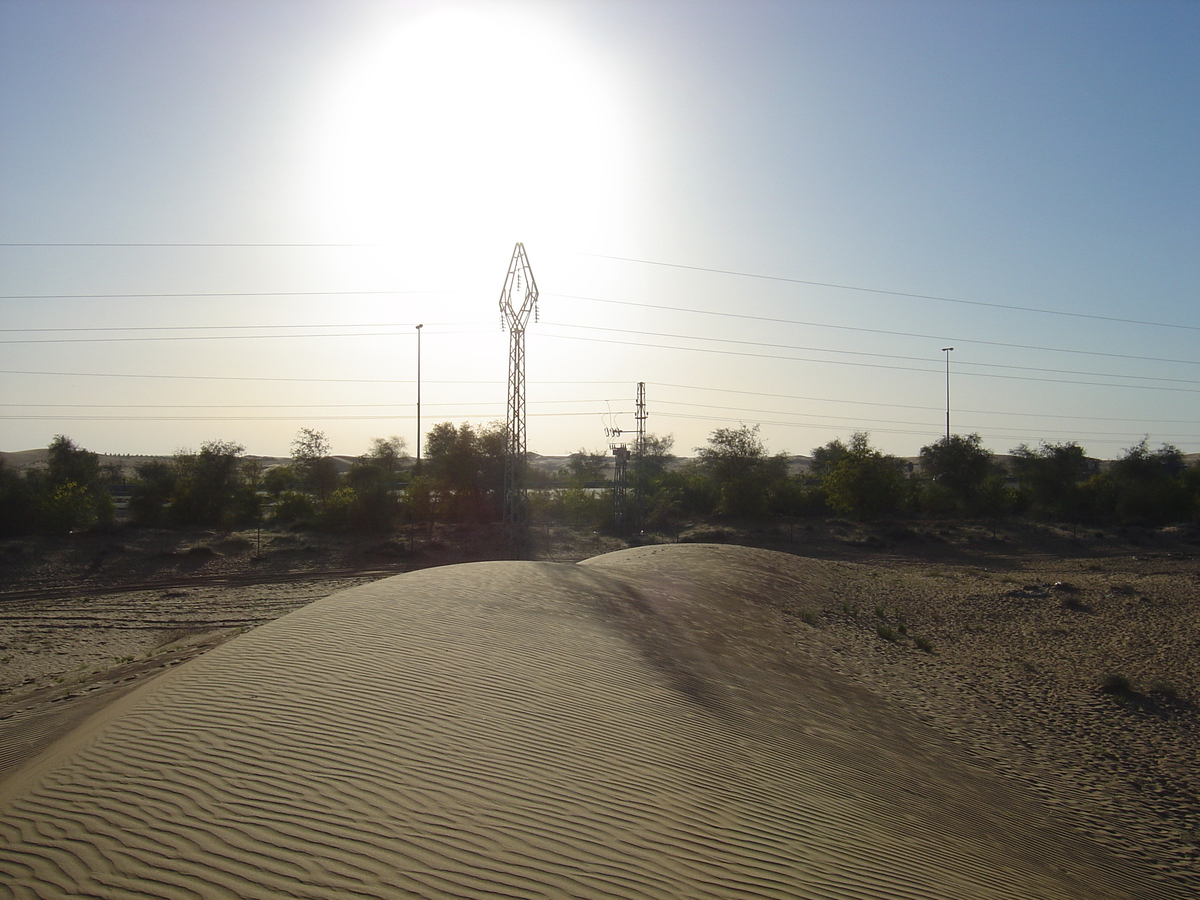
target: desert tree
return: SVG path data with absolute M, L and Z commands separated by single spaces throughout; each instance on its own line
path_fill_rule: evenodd
M 400 518 L 401 502 L 395 488 L 402 464 L 407 459 L 403 438 L 395 436 L 388 438 L 374 438 L 367 452 L 353 461 L 343 479 L 344 484 L 333 492 L 321 518 L 327 526 L 342 530 L 383 532 L 392 529 Z
M 900 512 L 905 507 L 908 491 L 905 462 L 897 457 L 883 453 L 870 445 L 869 435 L 864 432 L 855 432 L 847 445 L 837 441 L 813 451 L 813 459 L 821 459 L 820 480 L 828 505 L 835 511 L 861 518 L 868 519 Z
M 409 459 L 405 440 L 401 437 L 394 435 L 386 438 L 373 437 L 369 450 L 359 459 L 368 463 L 391 478 L 397 477 Z
M 46 471 L 34 479 L 39 502 L 39 520 L 43 528 L 58 532 L 112 523 L 114 515 L 114 505 L 107 487 L 98 454 L 79 447 L 68 437 L 58 434 L 48 447 Z
M 579 488 L 598 487 L 607 481 L 608 455 L 602 451 L 589 451 L 582 448 L 568 455 L 567 463 L 557 471 L 559 479 L 570 486 Z
M 498 518 L 502 508 L 506 438 L 505 426 L 497 422 L 477 429 L 467 422 L 457 427 L 449 422 L 436 424 L 425 436 L 424 474 L 428 476 L 437 504 L 448 518 L 457 521 L 493 521 Z
M 285 489 L 275 496 L 271 508 L 271 520 L 278 525 L 299 528 L 314 527 L 317 523 L 317 509 L 313 499 L 308 493 L 293 489 Z
M 982 438 L 977 434 L 964 435 L 952 434 L 920 449 L 920 472 L 927 480 L 921 492 L 922 506 L 933 512 L 946 512 L 969 515 L 1000 511 L 1004 491 L 1003 474 L 992 453 L 982 446 Z
M 1023 443 L 1012 450 L 1011 468 L 1018 481 L 1018 494 L 1028 511 L 1035 516 L 1066 521 L 1076 522 L 1087 513 L 1087 494 L 1082 486 L 1094 468 L 1083 447 L 1075 442 L 1042 443 L 1036 450 Z
M 640 446 L 635 451 L 634 462 L 639 476 L 647 485 L 651 484 L 667 470 L 676 459 L 672 452 L 674 444 L 674 435 L 659 435 L 651 433 L 644 436 Z
M 1181 481 L 1187 500 L 1187 506 L 1194 519 L 1200 517 L 1200 459 L 1196 459 L 1184 469 L 1180 476 Z
M 242 456 L 244 449 L 242 445 L 227 441 L 215 440 L 204 443 L 198 452 L 182 451 L 173 458 L 176 477 L 169 505 L 169 516 L 176 524 L 226 527 L 253 522 L 258 518 L 259 506 L 253 467 L 248 469 Z
M 674 435 L 659 435 L 651 433 L 644 436 L 640 446 L 635 448 L 630 477 L 631 487 L 636 496 L 640 497 L 642 524 L 650 528 L 660 527 L 669 523 L 679 512 L 671 491 L 672 471 L 675 467 L 676 458 L 673 453 Z
M 330 443 L 324 432 L 303 427 L 297 434 L 291 445 L 293 464 L 303 484 L 311 491 L 316 494 L 322 504 L 336 487 L 338 478 L 337 470 L 333 460 L 330 456 Z
M 811 451 L 811 460 L 808 472 L 817 479 L 821 479 L 837 465 L 851 456 L 851 449 L 839 438 L 835 438 L 823 446 L 815 448 Z
M 48 446 L 46 475 L 50 484 L 60 484 L 70 481 L 88 489 L 101 485 L 103 481 L 102 469 L 98 454 L 79 447 L 68 437 L 58 434 Z
M 1189 515 L 1191 505 L 1183 476 L 1187 467 L 1182 452 L 1176 446 L 1164 444 L 1156 450 L 1151 450 L 1145 439 L 1127 449 L 1112 463 L 1107 474 L 1111 509 L 1120 523 L 1156 525 L 1180 521 Z
M 589 451 L 583 447 L 569 455 L 566 464 L 557 470 L 556 475 L 559 486 L 550 495 L 537 498 L 541 503 L 540 512 L 548 514 L 573 525 L 593 527 L 608 524 L 612 521 L 613 507 L 611 496 L 596 489 L 608 484 L 607 473 L 609 463 L 607 454 L 602 451 Z
M 357 490 L 380 489 L 390 489 L 400 475 L 403 465 L 408 459 L 405 449 L 405 443 L 402 438 L 395 436 L 388 438 L 374 438 L 368 451 L 354 460 L 347 471 L 345 477 L 347 484 Z
M 386 439 L 374 438 L 367 452 L 353 460 L 344 477 L 345 484 L 360 493 L 371 492 L 388 492 L 395 487 L 404 463 L 408 458 L 405 452 L 405 444 L 402 438 L 394 436 Z
M 787 475 L 787 459 L 782 456 L 770 457 L 760 435 L 760 427 L 743 425 L 738 428 L 720 428 L 712 432 L 707 445 L 696 449 L 697 456 L 696 465 L 699 474 L 707 481 L 715 512 L 721 514 L 754 516 L 766 514 L 770 509 L 772 487 Z
M 261 485 L 262 489 L 272 498 L 276 498 L 299 483 L 299 477 L 293 465 L 288 463 L 271 466 L 262 474 Z
M 28 534 L 36 530 L 38 509 L 37 496 L 34 481 L 24 477 L 15 469 L 7 465 L 4 460 L 0 458 L 0 510 L 4 511 L 0 518 L 0 538 Z
M 172 461 L 153 459 L 138 464 L 135 468 L 135 477 L 132 485 L 129 508 L 134 522 L 140 526 L 159 527 L 168 524 L 168 507 L 174 494 L 179 475 L 179 469 Z

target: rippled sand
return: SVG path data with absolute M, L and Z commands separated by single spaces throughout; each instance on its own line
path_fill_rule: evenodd
M 0 792 L 0 897 L 705 897 L 853 898 L 1173 897 L 1185 895 L 1090 841 L 1058 812 L 990 772 L 916 720 L 817 661 L 766 598 L 824 596 L 836 572 L 818 562 L 745 548 L 677 545 L 624 551 L 577 564 L 491 561 L 413 572 L 335 594 L 243 635 L 156 678 L 115 703 L 6 782 Z

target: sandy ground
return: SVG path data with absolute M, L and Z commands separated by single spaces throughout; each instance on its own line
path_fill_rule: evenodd
M 343 538 L 299 533 L 248 531 L 234 533 L 123 528 L 106 533 L 0 541 L 0 779 L 87 717 L 146 680 L 240 634 L 341 589 L 405 571 L 502 556 L 506 547 L 498 527 L 467 526 L 384 538 L 376 536 Z M 624 546 L 618 540 L 590 533 L 544 529 L 537 534 L 543 555 L 571 561 Z
M 732 593 L 767 616 L 770 667 L 779 671 L 773 702 L 763 704 L 764 684 L 748 687 L 746 672 L 763 670 L 762 659 L 724 664 L 719 678 L 699 677 L 685 666 L 673 671 L 675 691 L 705 705 L 705 685 L 715 681 L 730 708 L 773 708 L 772 721 L 811 680 L 832 694 L 831 705 L 788 712 L 826 729 L 853 719 L 859 745 L 865 729 L 916 729 L 918 744 L 985 780 L 981 792 L 1014 790 L 1067 846 L 1083 840 L 1086 854 L 1161 875 L 1154 890 L 1179 897 L 1200 895 L 1200 714 L 1200 568 L 1186 535 L 1072 535 L 1045 531 L 1015 536 L 983 529 L 864 529 L 837 523 L 816 533 L 789 527 L 756 538 L 805 555 L 800 575 L 761 559 L 751 568 L 767 574 L 757 590 L 723 589 L 722 559 L 673 569 L 649 549 L 596 560 L 581 567 L 607 566 L 636 590 L 667 598 L 681 579 L 715 586 L 698 607 L 693 587 L 684 620 L 694 623 Z M 0 789 L 74 727 L 115 707 L 118 696 L 193 667 L 179 663 L 209 657 L 212 647 L 344 587 L 374 581 L 390 573 L 454 560 L 456 548 L 436 540 L 412 553 L 394 542 L 317 546 L 303 538 L 270 536 L 274 551 L 260 554 L 247 536 L 194 535 L 165 550 L 151 541 L 68 542 L 50 550 L 11 543 L 3 547 L 5 595 L 0 604 Z M 704 659 L 736 659 L 752 641 L 723 637 L 739 608 L 726 610 L 704 630 L 720 643 L 699 643 Z M 694 632 L 686 642 L 637 647 L 643 658 L 676 665 L 696 643 Z M 559 558 L 603 550 L 604 539 L 597 537 L 558 548 Z M 1000 892 L 998 896 L 1090 896 L 1064 888 L 1056 894 Z M 921 782 L 921 788 L 948 803 L 954 792 Z M 900 765 L 887 753 L 862 765 Z M 697 528 L 683 537 L 730 537 Z M 471 552 L 489 552 L 477 535 Z

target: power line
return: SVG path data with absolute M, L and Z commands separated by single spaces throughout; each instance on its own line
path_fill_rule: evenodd
M 743 416 L 690 415 L 681 413 L 662 412 L 656 413 L 656 417 L 702 422 L 713 422 L 745 424 L 797 429 L 833 431 L 844 431 L 845 426 L 750 418 Z M 917 430 L 896 428 L 882 428 L 872 427 L 861 429 L 876 434 L 911 435 L 931 437 L 941 432 L 939 428 L 931 426 Z M 988 432 L 987 439 L 991 441 L 1029 441 L 1029 435 Z M 1103 444 L 1117 444 L 1129 439 L 1129 435 L 1114 433 L 1112 438 L 1092 437 L 1092 442 Z M 1164 438 L 1193 440 L 1200 437 L 1200 435 L 1163 435 Z M 1080 433 L 1082 440 L 1095 433 Z
M 65 415 L 10 415 L 0 414 L 0 420 L 35 421 L 96 421 L 135 422 L 215 421 L 246 422 L 269 421 L 380 421 L 411 418 L 413 416 L 325 414 L 318 413 L 277 416 L 248 415 L 244 416 L 228 415 L 201 416 L 197 415 L 134 416 L 128 415 L 89 415 L 85 414 Z M 527 413 L 531 417 L 593 417 L 597 415 L 595 411 L 577 412 L 531 412 Z M 498 419 L 500 410 L 490 410 L 485 412 L 474 411 L 458 413 L 456 417 L 462 419 Z
M 743 416 L 731 417 L 727 416 L 697 415 L 665 412 L 654 414 L 658 417 L 694 421 L 748 424 L 767 426 L 824 430 L 844 430 L 844 426 L 801 423 L 748 418 Z M 870 428 L 871 433 L 926 436 L 937 429 L 925 428 L 919 430 L 887 428 Z
M 51 344 L 84 343 L 98 344 L 102 343 L 206 341 L 229 340 L 325 339 L 355 337 L 385 337 L 410 336 L 411 332 L 407 330 L 398 331 L 348 332 L 323 332 L 307 334 L 253 334 L 223 335 L 181 335 L 130 337 L 51 338 L 43 339 L 0 339 L 0 344 Z M 477 330 L 446 330 L 435 332 L 442 335 L 482 334 L 486 333 L 481 325 Z
M 746 408 L 737 410 L 741 413 L 799 417 L 814 417 L 837 420 L 841 422 L 861 422 L 860 418 L 854 417 L 784 410 Z M 656 406 L 662 405 L 703 409 L 729 410 L 728 406 L 664 400 L 656 400 Z M 887 426 L 904 426 L 929 427 L 927 422 L 883 419 L 876 419 L 877 424 Z M 845 427 L 845 425 L 830 425 L 825 423 L 793 420 L 791 424 L 797 427 Z M 1122 437 L 1128 435 L 1128 431 L 1113 432 L 1092 431 L 1078 433 L 1094 436 Z M 963 410 L 964 414 L 978 414 Z M 1195 424 L 1189 423 L 1172 423 L 1173 424 Z
M 404 328 L 411 327 L 404 323 L 389 322 L 385 323 L 314 323 L 310 324 L 298 323 L 250 325 L 190 325 L 168 326 L 112 326 L 19 328 L 14 329 L 0 328 L 0 333 L 43 333 L 80 332 L 84 333 L 103 332 L 186 331 L 227 331 L 232 330 L 306 328 L 314 329 L 351 327 L 356 328 Z M 450 325 L 460 325 L 465 323 L 436 322 L 432 323 L 426 322 L 427 326 L 442 327 Z
M 283 339 L 314 337 L 346 338 L 355 337 L 391 337 L 408 334 L 407 330 L 388 332 L 340 332 L 327 329 L 404 328 L 392 322 L 362 325 L 189 326 L 67 329 L 12 329 L 12 334 L 45 333 L 88 335 L 108 334 L 104 337 L 67 337 L 51 340 L 9 340 L 0 342 L 7 344 L 44 343 L 110 343 L 126 341 L 145 341 Z M 614 329 L 562 324 L 561 328 L 688 342 L 815 353 L 825 356 L 855 356 L 861 359 L 804 358 L 793 356 L 726 349 L 663 345 L 655 342 L 581 337 L 573 335 L 547 334 L 548 338 L 560 340 L 581 340 L 605 344 L 680 351 L 714 353 L 769 360 L 821 363 L 891 370 L 928 373 L 935 370 L 923 365 L 895 365 L 882 362 L 863 362 L 867 359 L 920 363 L 928 362 L 923 357 L 836 350 L 822 348 L 624 329 Z M 1120 387 L 1162 391 L 1198 393 L 1193 389 L 1171 385 L 1200 385 L 1200 381 L 1142 375 L 1129 375 L 964 361 L 964 376 L 1110 388 Z M 1129 324 L 1200 331 L 1200 326 L 1181 325 L 1018 306 L 768 275 L 623 257 L 583 254 L 599 258 L 733 276 L 936 301 Z M 0 297 L 15 300 L 179 298 L 345 296 L 391 296 L 409 294 L 477 293 L 462 291 L 314 291 L 214 292 L 191 294 L 133 294 L 36 295 Z M 927 335 L 843 325 L 832 325 L 753 315 L 688 309 L 663 305 L 567 295 L 557 295 L 565 298 L 703 315 L 719 315 L 744 321 L 824 328 L 927 340 L 944 340 L 943 336 Z M 72 377 L 115 377 L 189 379 L 212 381 L 281 382 L 324 384 L 411 384 L 411 381 L 386 379 L 244 377 L 222 375 L 123 375 L 115 373 L 71 373 L 65 372 L 27 373 L 9 372 L 5 374 L 52 375 Z M 381 245 L 343 244 L 240 244 L 228 243 L 186 244 L 85 243 L 32 244 L 0 244 L 0 247 L 36 246 L 55 247 L 341 247 Z M 1173 364 L 1200 365 L 1196 360 L 1171 359 L 988 341 L 974 341 L 969 338 L 950 338 L 956 341 L 1042 352 L 1059 352 L 1116 359 Z M 1045 375 L 1069 375 L 1108 380 L 1092 381 L 1068 378 L 1040 377 L 1001 373 L 999 369 Z M 321 333 L 228 334 L 236 330 L 325 331 Z M 968 413 L 1052 417 L 1044 413 L 1001 413 L 963 410 Z M 1106 421 L 1096 417 L 1059 415 L 1053 418 Z M 860 401 L 821 400 L 827 402 L 879 405 Z M 768 410 L 748 410 L 769 415 L 789 415 Z M 139 336 L 115 336 L 112 332 L 128 332 Z M 495 384 L 481 381 L 441 383 Z M 149 335 L 153 331 L 168 331 L 173 333 Z M 361 408 L 361 405 L 348 405 L 346 409 Z M 908 407 L 930 410 L 934 407 Z
M 412 379 L 388 379 L 314 378 L 254 376 L 196 375 L 117 373 L 8 370 L 0 370 L 0 374 L 32 376 L 79 377 L 186 380 L 272 382 L 293 383 L 401 384 L 416 384 Z M 492 381 L 445 381 L 436 383 L 451 384 L 492 384 Z M 424 383 L 434 383 L 426 379 Z
M 1200 365 L 1200 360 L 1191 360 L 1142 356 L 1098 351 L 1090 351 L 1059 347 L 1048 347 L 943 335 L 934 335 L 852 326 L 716 311 L 575 295 L 549 294 L 563 299 L 570 299 L 658 310 L 737 319 L 775 324 L 780 324 L 882 335 L 890 337 L 908 337 L 938 342 L 951 341 L 1012 349 L 1018 349 L 1123 359 L 1144 362 L 1155 362 Z
M 404 409 L 413 405 L 403 403 L 346 403 L 342 402 L 313 404 L 247 403 L 196 404 L 88 403 L 52 403 L 0 402 L 0 408 L 31 409 L 184 409 L 291 409 L 313 411 L 326 408 L 345 409 Z M 652 382 L 655 387 L 697 390 L 709 393 L 717 392 L 795 401 L 880 406 L 897 409 L 940 412 L 942 407 L 898 404 L 824 398 Z M 965 408 L 961 412 L 968 415 L 998 415 L 1049 418 L 1104 422 L 1131 422 L 1127 417 L 1105 417 L 996 411 Z M 531 400 L 530 405 L 610 403 L 613 397 L 574 398 L 558 400 L 551 399 Z M 815 412 L 794 413 L 784 410 L 743 409 L 747 412 L 792 415 L 800 415 L 849 420 L 858 418 Z M 727 405 L 708 404 L 686 401 L 658 399 L 656 405 L 680 406 L 713 409 L 729 409 Z M 1140 419 L 1138 423 L 1156 425 L 1192 425 L 1192 420 Z M 624 382 L 555 382 L 536 382 L 541 386 L 567 384 L 624 384 Z M 476 404 L 480 401 L 468 401 L 460 403 L 432 403 L 432 407 L 443 408 Z M 430 381 L 429 384 L 491 384 L 487 382 L 458 382 Z M 915 425 L 922 423 L 880 420 L 886 422 Z
M 340 409 L 402 409 L 414 406 L 406 403 L 327 403 L 305 404 L 255 403 L 237 404 L 226 403 L 216 404 L 141 404 L 133 403 L 123 404 L 105 403 L 101 404 L 87 403 L 0 403 L 0 408 L 73 409 L 277 409 L 317 410 L 329 408 Z M 612 403 L 612 397 L 596 398 L 576 398 L 557 400 L 531 400 L 530 405 Z M 492 401 L 474 401 L 425 403 L 429 407 L 442 408 L 465 406 L 473 406 Z
M 718 392 L 810 402 L 833 403 L 844 405 L 882 406 L 891 409 L 907 409 L 942 412 L 945 407 L 939 406 L 925 406 L 887 402 L 826 398 L 740 390 L 728 388 L 706 387 L 657 382 L 649 382 L 656 387 L 703 391 L 707 393 Z M 975 415 L 993 415 L 1100 421 L 1127 422 L 1132 421 L 1127 417 L 1113 417 L 1024 412 L 1012 412 L 996 410 L 984 410 L 965 408 L 960 412 Z M 1194 424 L 1194 420 L 1174 420 L 1140 419 L 1136 421 L 1148 424 Z
M 746 408 L 737 411 L 747 413 L 774 415 L 816 417 L 849 421 L 861 421 L 859 417 L 841 416 L 795 411 Z M 727 405 L 695 403 L 687 401 L 672 401 L 659 399 L 655 401 L 656 415 L 659 414 L 657 407 L 661 405 L 702 409 L 729 410 Z M 889 420 L 876 420 L 885 424 L 923 426 L 927 423 L 920 422 Z M 794 423 L 801 425 L 808 423 Z
M 695 336 L 586 325 L 572 325 L 551 322 L 547 323 L 559 327 L 673 339 L 688 340 L 823 353 L 917 362 L 925 361 L 926 357 L 917 357 L 848 350 L 832 350 L 823 348 L 722 338 Z M 961 361 L 957 365 L 988 369 L 995 368 L 1023 371 L 1081 375 L 1109 378 L 1118 378 L 1200 385 L 1200 380 L 1183 379 L 1125 374 L 1115 374 L 991 363 L 980 363 L 969 361 Z M 675 348 L 683 350 L 693 350 L 698 348 Z
M 552 294 L 562 299 L 571 299 L 648 309 L 728 318 L 768 323 L 940 341 L 947 340 L 996 347 L 1170 364 L 1200 365 L 1200 360 L 1191 360 L 1024 344 L 851 326 L 671 306 L 577 295 Z M 4 333 L 88 333 L 122 331 L 233 330 L 287 328 L 408 328 L 396 323 L 364 323 L 338 324 L 319 324 L 243 325 L 223 326 L 144 326 L 0 329 Z M 139 298 L 373 295 L 441 293 L 475 293 L 464 291 L 396 291 L 249 292 L 233 292 L 200 294 L 74 295 L 0 296 L 0 300 L 10 299 Z M 10 339 L 0 343 L 49 343 L 53 341 L 30 341 Z M 142 340 L 176 340 L 183 339 L 167 335 Z M 86 342 L 86 338 L 62 339 L 57 342 Z M 134 340 L 130 338 L 98 338 L 94 341 Z M 332 337 L 355 336 L 336 332 Z M 301 337 L 305 335 L 280 335 L 276 337 Z M 216 339 L 218 335 L 192 339 Z M 406 331 L 383 334 L 403 335 Z M 463 323 L 437 323 L 444 326 Z M 244 338 L 253 336 L 237 335 L 231 337 Z M 562 327 L 589 327 L 567 325 Z M 480 324 L 481 329 L 491 327 Z M 658 335 L 676 337 L 680 335 Z
M 256 376 L 183 375 L 165 374 L 73 372 L 15 370 L 0 370 L 0 374 L 29 376 L 104 377 L 146 379 L 209 380 L 319 383 L 382 384 L 415 384 L 415 380 L 406 379 L 293 378 Z M 530 382 L 534 384 L 553 385 L 624 385 L 629 382 L 622 380 L 585 380 L 563 381 L 556 380 L 549 382 Z M 437 380 L 423 379 L 424 384 L 461 385 L 496 385 L 501 382 L 493 380 Z
M 934 335 L 761 316 L 567 294 L 549 294 L 564 299 L 571 299 L 649 309 L 772 323 L 939 341 L 946 340 L 1005 348 L 1064 353 L 1147 362 L 1200 365 L 1200 361 L 1174 358 L 1151 357 L 1117 353 L 984 340 L 959 336 Z M 474 294 L 475 290 L 396 290 L 267 291 L 152 293 L 130 294 L 74 294 L 0 295 L 0 300 L 114 299 L 169 299 L 192 298 L 317 296 L 371 296 L 433 294 Z M 273 326 L 147 326 L 142 330 L 169 330 L 188 327 L 205 328 L 334 327 L 302 324 Z M 109 331 L 134 329 L 97 327 L 93 328 L 33 329 L 0 329 L 12 333 L 29 333 L 41 331 Z M 1092 317 L 1111 321 L 1192 329 L 1200 326 L 1174 325 L 1101 317 Z M 388 327 L 386 323 L 353 327 Z M 1063 315 L 1085 316 L 1083 314 L 1059 313 Z M 867 291 L 873 289 L 848 288 Z
M 164 336 L 63 338 L 35 339 L 0 339 L 0 344 L 43 344 L 238 340 L 317 339 L 365 337 L 388 337 L 407 336 L 409 331 L 342 332 L 316 332 L 309 334 L 168 335 Z M 914 362 L 924 362 L 924 357 L 845 350 L 833 350 L 817 347 L 667 333 L 563 323 L 547 323 L 557 327 L 671 339 L 831 354 Z M 963 361 L 959 365 L 981 369 L 1005 369 L 1014 371 L 1072 375 L 1176 384 L 1200 384 L 1200 380 L 1117 373 L 1109 373 Z M 478 331 L 460 330 L 440 332 L 444 334 L 472 334 L 485 333 L 482 325 Z M 277 326 L 218 326 L 227 329 L 251 327 L 266 328 Z M 210 326 L 182 326 L 188 330 L 204 330 Z M 985 372 L 965 373 L 991 377 L 1005 377 Z M 809 361 L 848 364 L 844 361 L 819 359 Z M 765 354 L 747 354 L 761 358 L 781 358 Z M 670 349 L 693 351 L 698 348 L 676 347 Z M 908 367 L 898 368 L 909 371 L 930 371 Z M 642 345 L 635 342 L 634 346 L 654 346 L 662 350 L 661 345 Z M 100 330 L 145 330 L 144 329 L 95 329 Z M 570 338 L 562 335 L 548 335 L 549 337 Z M 389 327 L 383 325 L 353 327 Z M 1061 379 L 1048 379 L 1063 384 Z M 630 345 L 630 342 L 611 341 Z
M 1200 331 L 1200 326 L 1131 319 L 1005 304 L 885 289 L 816 281 L 787 277 L 625 257 L 570 251 L 585 256 L 647 265 L 787 283 L 798 284 L 876 294 L 1015 311 L 1119 323 Z
M 351 248 L 392 246 L 385 244 L 363 243 L 289 243 L 267 242 L 248 243 L 230 242 L 0 242 L 0 247 L 23 248 L 309 248 Z
M 166 409 L 189 410 L 212 409 L 222 410 L 227 409 L 239 410 L 243 409 L 304 410 L 316 415 L 317 411 L 325 408 L 346 409 L 360 408 L 365 409 L 401 410 L 409 408 L 414 404 L 320 404 L 314 405 L 292 404 L 96 404 L 66 404 L 47 403 L 43 404 L 0 404 L 0 408 L 73 409 L 85 410 L 102 409 L 120 409 L 135 410 Z M 45 416 L 25 414 L 0 414 L 2 418 L 45 418 Z M 448 407 L 471 405 L 466 403 L 447 403 L 426 405 Z
M 338 290 L 316 291 L 200 292 L 154 293 L 62 294 L 18 295 L 0 295 L 0 300 L 59 300 L 82 299 L 170 299 L 193 298 L 256 297 L 329 296 L 365 296 L 411 294 L 474 294 L 480 292 L 473 290 L 428 290 L 406 289 L 404 290 Z
M 566 251 L 576 255 L 651 266 L 818 287 L 1030 313 L 1144 326 L 1200 331 L 1200 326 L 1125 318 L 959 298 L 775 275 L 579 251 Z M 368 243 L 199 242 L 0 242 L 0 247 L 19 248 L 253 248 L 360 248 L 393 246 L 388 244 Z M 41 297 L 0 296 L 0 299 L 40 299 L 101 297 L 105 295 L 50 295 Z M 190 294 L 178 296 L 266 296 L 271 294 L 239 293 L 235 294 Z M 173 295 L 111 295 L 117 297 L 157 296 L 162 297 Z M 321 293 L 402 293 L 390 292 L 316 292 Z M 299 295 L 311 292 L 281 292 L 280 296 L 292 293 Z
M 561 335 L 544 335 L 543 338 L 609 344 L 638 347 L 736 356 L 797 362 L 811 362 L 828 365 L 852 366 L 910 372 L 937 373 L 937 369 L 840 360 L 818 359 L 806 359 L 802 357 L 773 354 L 752 353 L 747 351 L 693 348 L 651 343 Z M 1095 382 L 1056 378 L 1037 378 L 1026 376 L 978 372 L 962 372 L 963 376 L 1098 387 L 1114 387 L 1147 390 L 1192 393 L 1200 393 L 1200 389 L 1154 385 L 1126 384 L 1107 382 Z M 1141 376 L 1111 376 L 1102 375 L 1099 377 L 1137 377 Z M 826 352 L 847 352 L 843 351 L 821 351 Z
M 697 352 L 796 362 L 803 361 L 829 365 L 851 366 L 913 372 L 935 372 L 931 368 L 831 359 L 807 359 L 795 356 L 711 348 L 684 347 L 644 342 L 567 335 L 545 334 L 544 339 L 567 340 L 689 352 Z M 406 380 L 371 379 L 247 377 L 238 376 L 126 375 L 111 373 L 18 372 L 14 370 L 0 370 L 0 374 L 46 375 L 90 377 L 145 377 L 216 380 L 305 382 L 314 383 L 412 383 Z M 1197 393 L 1200 389 L 1177 387 L 1160 384 L 1125 384 L 1114 381 L 1101 382 L 1056 378 L 1040 378 L 991 372 L 965 371 L 960 374 L 970 377 L 981 377 L 1100 387 L 1121 387 L 1134 389 Z M 864 356 L 872 358 L 922 362 L 924 358 L 853 351 L 840 351 L 714 338 L 664 335 L 669 338 L 797 350 L 820 353 Z M 1152 376 L 1118 375 L 993 364 L 965 363 L 976 368 L 1001 368 L 1022 371 L 1086 375 L 1103 378 L 1126 379 L 1200 385 L 1200 381 Z M 656 336 L 650 332 L 573 325 L 564 327 Z
M 389 421 L 412 416 L 394 412 L 370 415 L 316 412 L 317 407 L 242 404 L 219 408 L 297 408 L 305 411 L 290 415 L 138 415 L 62 414 L 46 415 L 24 414 L 0 414 L 0 420 L 31 421 L 70 421 L 155 422 L 204 421 L 237 422 L 268 421 Z M 736 417 L 661 411 L 656 416 L 696 421 L 753 423 L 768 426 L 844 431 L 845 424 L 760 418 L 755 420 L 743 414 Z M 864 429 L 877 433 L 913 435 L 928 435 L 932 430 L 923 423 L 881 420 L 866 424 Z M 1102 443 L 1119 443 L 1128 433 L 1103 432 L 1074 432 L 1081 438 Z M 499 401 L 495 401 L 487 411 L 472 410 L 456 413 L 459 419 L 494 419 L 498 413 Z M 601 413 L 593 411 L 530 412 L 538 418 L 595 417 Z M 571 403 L 608 403 L 606 398 L 586 400 L 534 401 L 535 405 Z M 752 410 L 738 411 L 776 416 L 809 415 L 778 410 Z M 1008 435 L 989 433 L 989 439 L 1029 440 L 1028 434 Z M 388 404 L 324 404 L 336 408 L 386 407 Z M 167 408 L 167 405 L 121 406 L 117 404 L 108 404 L 94 408 Z M 438 408 L 476 406 L 478 401 L 459 403 L 433 404 Z M 725 409 L 721 406 L 658 401 L 666 405 L 698 406 L 704 408 Z M 210 406 L 189 406 L 169 405 L 176 409 L 214 408 Z M 3 404 L 3 406 L 51 406 L 46 404 Z M 1190 435 L 1168 436 L 1174 439 L 1194 439 L 1198 436 Z M 917 430 L 893 427 L 906 424 L 917 426 Z M 56 404 L 55 408 L 83 405 Z M 623 410 L 618 415 L 630 415 L 633 411 Z M 851 418 L 817 415 L 823 418 Z

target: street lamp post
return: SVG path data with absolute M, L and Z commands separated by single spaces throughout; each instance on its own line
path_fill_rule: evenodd
M 946 354 L 945 358 L 946 384 L 946 440 L 949 441 L 951 432 L 950 429 L 950 390 L 949 367 L 949 353 L 955 349 L 952 347 L 946 347 L 941 350 Z
M 421 331 L 423 324 L 415 325 L 417 336 L 417 389 L 416 412 L 416 466 L 419 471 L 421 460 L 421 445 L 422 441 L 421 424 Z

